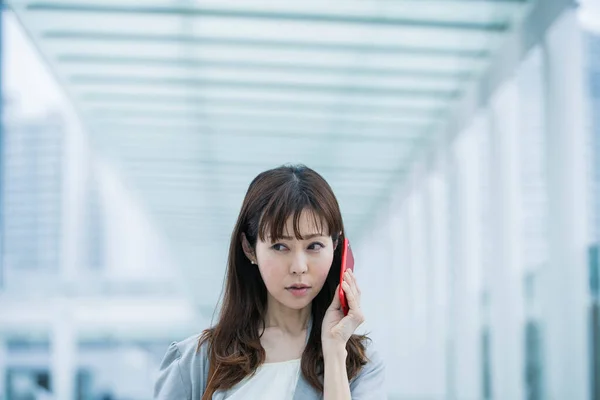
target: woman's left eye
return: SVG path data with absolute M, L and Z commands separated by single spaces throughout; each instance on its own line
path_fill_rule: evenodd
M 310 244 L 308 248 L 310 249 L 308 250 L 319 250 L 325 247 L 324 246 L 324 245 L 320 243 L 317 242 Z

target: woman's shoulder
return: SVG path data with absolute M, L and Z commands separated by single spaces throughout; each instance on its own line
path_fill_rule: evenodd
M 203 356 L 206 357 L 207 353 L 207 349 L 208 345 L 206 341 L 205 341 L 200 345 L 202 334 L 194 334 L 180 341 L 172 342 L 170 348 L 174 347 L 184 360 L 192 362 L 199 362 Z
M 373 340 L 369 338 L 364 342 L 365 350 L 368 362 L 370 364 L 373 366 L 378 366 L 383 368 L 383 359 L 381 358 L 381 354 L 378 347 Z
M 159 370 L 154 389 L 154 398 L 162 400 L 199 398 L 198 395 L 204 391 L 206 375 L 208 371 L 207 342 L 200 344 L 201 334 L 194 334 L 180 341 L 175 341 L 170 344 L 159 366 Z
M 367 361 L 356 377 L 351 380 L 351 390 L 353 398 L 370 398 L 377 399 L 386 398 L 385 387 L 385 365 L 381 353 L 378 348 L 370 338 L 364 342 Z

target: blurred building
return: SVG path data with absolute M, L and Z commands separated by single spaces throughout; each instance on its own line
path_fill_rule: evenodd
M 37 119 L 22 119 L 13 116 L 9 107 L 5 107 L 5 122 L 3 127 L 5 152 L 3 184 L 4 188 L 4 255 L 5 273 L 30 271 L 36 274 L 56 274 L 59 268 L 60 256 L 60 245 L 63 171 L 61 161 L 64 148 L 64 125 L 58 116 L 49 116 Z

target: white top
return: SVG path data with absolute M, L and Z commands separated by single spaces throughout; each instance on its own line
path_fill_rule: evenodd
M 301 359 L 297 359 L 288 361 L 262 364 L 257 370 L 255 374 L 245 378 L 232 388 L 227 391 L 225 395 L 225 399 L 232 400 L 238 400 L 243 399 L 250 400 L 254 399 L 269 400 L 273 400 L 292 399 L 294 394 L 300 372 Z

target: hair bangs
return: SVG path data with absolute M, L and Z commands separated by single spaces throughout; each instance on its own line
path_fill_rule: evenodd
M 308 191 L 296 188 L 292 183 L 280 187 L 274 194 L 265 208 L 259 223 L 258 234 L 261 241 L 268 239 L 276 241 L 292 236 L 299 240 L 304 240 L 303 234 L 318 234 L 334 237 L 334 241 L 342 229 L 340 224 L 341 216 L 336 215 L 336 209 L 328 204 L 325 196 L 316 196 Z M 303 213 L 308 213 L 311 220 L 311 232 L 300 232 L 300 220 Z M 289 217 L 291 216 L 293 233 L 286 231 Z

